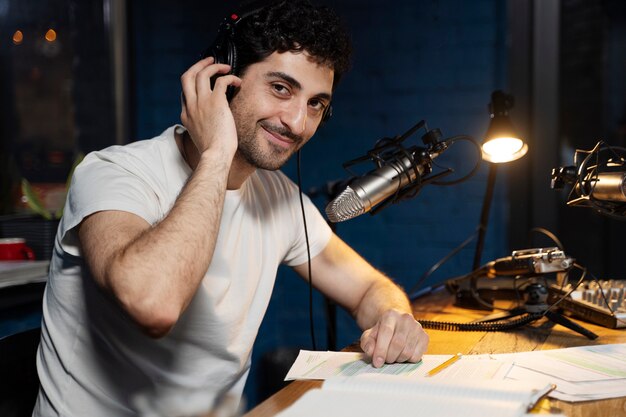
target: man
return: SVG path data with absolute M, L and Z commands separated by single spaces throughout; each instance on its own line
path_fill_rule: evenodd
M 234 76 L 229 65 L 216 63 L 211 56 L 199 61 L 182 75 L 182 126 L 174 126 L 156 138 L 89 154 L 76 170 L 56 242 L 46 294 L 38 363 L 41 388 L 34 414 L 38 416 L 73 416 L 192 415 L 208 408 L 225 395 L 240 397 L 248 371 L 252 346 L 268 303 L 279 263 L 286 263 L 308 280 L 308 258 L 297 187 L 277 170 L 312 137 L 327 110 L 336 83 L 347 66 L 349 43 L 334 14 L 303 1 L 287 0 L 270 5 L 246 17 L 237 27 L 242 57 L 249 57 Z M 363 331 L 361 346 L 377 368 L 386 362 L 418 361 L 426 349 L 429 338 L 414 319 L 406 295 L 332 233 L 310 201 L 305 198 L 314 286 L 350 311 Z M 229 103 L 227 87 L 236 89 Z

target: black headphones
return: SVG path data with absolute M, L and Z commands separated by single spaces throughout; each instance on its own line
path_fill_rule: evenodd
M 239 69 L 238 53 L 236 43 L 236 35 L 237 27 L 241 21 L 250 16 L 267 7 L 267 1 L 252 2 L 247 10 L 239 12 L 233 12 L 223 20 L 219 27 L 216 39 L 203 55 L 203 59 L 209 56 L 214 56 L 215 63 L 227 64 L 231 66 L 230 74 L 238 74 Z M 324 111 L 321 119 L 320 126 L 329 120 L 332 115 L 332 107 L 330 102 Z M 228 87 L 227 92 L 227 97 L 230 102 L 234 94 L 234 87 Z M 263 4 L 259 6 L 259 3 Z

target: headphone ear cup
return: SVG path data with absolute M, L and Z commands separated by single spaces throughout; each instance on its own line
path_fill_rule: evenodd
M 231 65 L 230 74 L 236 74 L 238 69 L 237 64 L 237 49 L 232 37 L 231 33 L 233 29 L 229 23 L 225 23 L 220 29 L 217 38 L 213 44 L 202 57 L 214 56 L 215 63 Z M 230 101 L 234 94 L 234 87 L 229 86 L 226 93 L 228 101 Z M 214 88 L 215 81 L 218 76 L 211 77 L 211 88 Z
M 226 34 L 220 37 L 220 43 L 216 42 L 211 49 L 211 54 L 215 59 L 215 63 L 226 64 L 231 66 L 231 73 L 235 73 L 237 69 L 237 50 L 235 44 L 231 38 L 231 37 Z
M 228 37 L 227 44 L 227 60 L 223 63 L 230 65 L 231 68 L 229 74 L 233 74 L 237 75 L 238 71 L 238 56 L 237 49 L 235 43 L 232 38 Z M 226 92 L 227 100 L 230 102 L 234 95 L 235 91 L 235 87 L 229 85 Z

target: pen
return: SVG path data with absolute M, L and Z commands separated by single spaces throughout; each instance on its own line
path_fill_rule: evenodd
M 444 362 L 429 371 L 426 376 L 430 377 L 438 373 L 448 367 L 454 363 L 462 357 L 462 353 L 457 353 L 457 354 L 453 356 Z
M 532 400 L 527 409 L 527 413 L 538 414 L 546 414 L 542 412 L 547 410 L 552 414 L 553 408 L 548 398 L 549 393 L 556 389 L 556 384 L 549 384 L 541 390 L 537 390 L 535 393 L 537 397 Z

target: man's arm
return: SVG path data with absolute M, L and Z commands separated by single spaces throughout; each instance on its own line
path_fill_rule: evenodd
M 418 322 L 414 319 L 409 301 L 405 293 L 392 281 L 374 268 L 338 237 L 334 233 L 326 248 L 312 260 L 313 283 L 315 287 L 352 313 L 360 327 L 364 330 L 360 341 L 362 350 L 372 358 L 373 365 L 380 368 L 385 362 L 418 362 L 428 347 L 429 338 Z M 293 268 L 303 277 L 308 278 L 308 269 L 306 263 Z
M 83 254 L 96 282 L 115 296 L 126 312 L 151 336 L 159 338 L 168 332 L 188 305 L 201 282 L 211 261 L 217 238 L 230 167 L 237 144 L 236 132 L 225 94 L 226 86 L 239 84 L 239 79 L 233 76 L 219 76 L 213 92 L 210 88 L 210 77 L 219 72 L 228 72 L 229 66 L 213 65 L 212 58 L 201 61 L 190 68 L 181 78 L 185 98 L 181 118 L 199 152 L 199 161 L 193 173 L 166 217 L 153 227 L 136 215 L 120 211 L 99 211 L 84 219 L 79 228 L 79 237 Z

